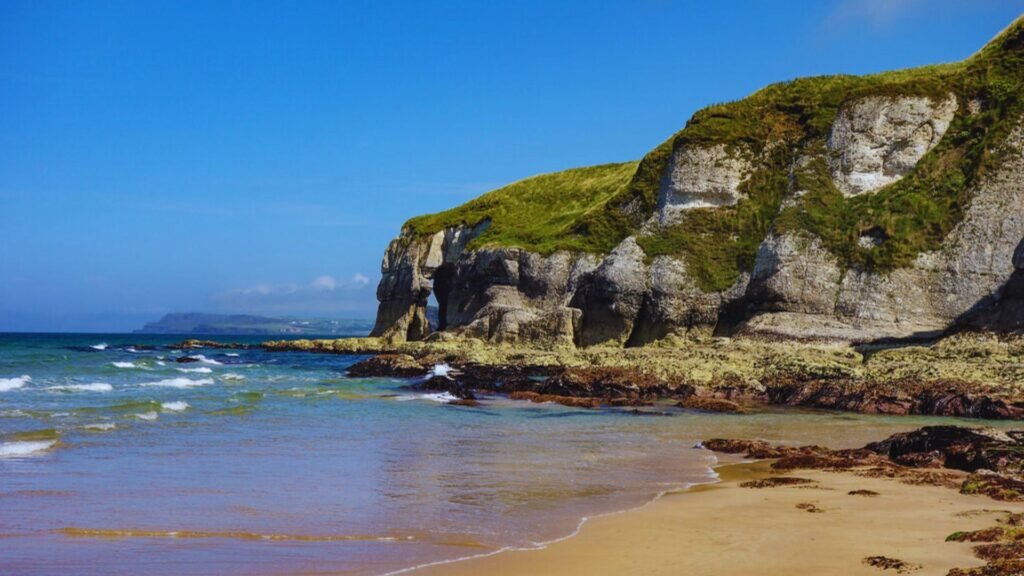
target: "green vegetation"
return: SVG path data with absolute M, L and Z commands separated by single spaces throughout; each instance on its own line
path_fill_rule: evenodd
M 945 67 L 928 82 L 913 77 L 910 70 L 900 74 L 908 79 L 903 87 L 930 86 L 958 96 L 961 105 L 942 141 L 920 160 L 912 174 L 876 192 L 846 199 L 835 187 L 823 160 L 819 159 L 795 173 L 796 188 L 807 191 L 799 204 L 782 212 L 776 223 L 778 231 L 806 231 L 821 238 L 825 246 L 845 264 L 883 271 L 909 265 L 919 253 L 939 248 L 943 239 L 960 221 L 970 201 L 969 190 L 978 177 L 997 166 L 1004 154 L 1000 145 L 1024 110 L 1020 95 L 1024 87 L 1024 24 L 1019 21 L 965 63 Z M 871 248 L 859 247 L 858 239 L 867 232 L 885 239 L 879 246 Z M 966 104 L 972 100 L 983 104 L 976 114 L 971 114 Z M 934 96 L 934 92 L 916 92 Z
M 485 194 L 457 208 L 436 214 L 414 218 L 406 223 L 405 229 L 419 236 L 431 235 L 447 227 L 462 225 L 473 226 L 489 219 L 490 223 L 485 231 L 474 239 L 469 247 L 476 248 L 494 246 L 519 247 L 545 254 L 561 249 L 588 250 L 579 238 L 565 237 L 569 227 L 581 217 L 619 193 L 627 185 L 637 166 L 636 161 L 618 164 L 608 164 L 531 177 Z
M 703 291 L 718 291 L 726 289 L 735 282 L 741 270 L 752 270 L 757 248 L 769 231 L 788 186 L 788 167 L 793 156 L 781 146 L 771 153 L 772 161 L 751 175 L 739 188 L 746 197 L 733 206 L 689 210 L 682 221 L 666 228 L 657 234 L 640 236 L 637 241 L 649 259 L 659 255 L 680 254 L 684 256 L 689 271 Z
M 701 289 L 711 292 L 727 289 L 743 271 L 751 271 L 758 245 L 769 232 L 804 232 L 820 237 L 825 247 L 845 264 L 883 272 L 910 264 L 919 253 L 936 249 L 962 217 L 969 203 L 972 184 L 1001 160 L 1001 144 L 1024 109 L 1024 19 L 1020 19 L 965 62 L 888 72 L 862 77 L 843 75 L 799 79 L 771 85 L 740 101 L 710 106 L 696 113 L 685 128 L 647 154 L 639 163 L 605 165 L 534 177 L 487 194 L 453 210 L 408 221 L 406 231 L 418 235 L 431 234 L 447 226 L 490 221 L 490 226 L 469 247 L 515 246 L 546 254 L 562 248 L 605 254 L 630 235 L 634 235 L 657 208 L 659 188 L 675 148 L 694 145 L 724 145 L 729 154 L 743 154 L 756 162 L 752 176 L 741 186 L 745 197 L 734 206 L 687 210 L 672 226 L 637 237 L 648 257 L 667 254 L 683 257 Z M 879 191 L 847 198 L 834 187 L 825 159 L 827 134 L 844 103 L 868 96 L 921 96 L 942 100 L 952 93 L 958 98 L 959 108 L 942 141 L 922 158 L 911 174 Z M 791 188 L 807 192 L 796 202 L 782 209 L 782 199 Z M 871 249 L 858 245 L 864 233 L 884 240 Z M 791 170 L 798 158 L 810 158 L 799 169 Z M 979 110 L 969 110 L 968 102 L 980 103 Z

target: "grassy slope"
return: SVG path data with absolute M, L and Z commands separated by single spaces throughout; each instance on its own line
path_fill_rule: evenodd
M 846 264 L 884 271 L 907 265 L 921 252 L 938 248 L 943 238 L 962 219 L 971 183 L 999 160 L 999 145 L 1024 107 L 1024 19 L 1020 19 L 965 62 L 857 77 L 844 75 L 800 79 L 769 86 L 740 101 L 712 106 L 696 113 L 684 129 L 646 155 L 639 163 L 605 165 L 534 177 L 487 194 L 453 210 L 409 220 L 406 230 L 425 235 L 457 223 L 474 224 L 490 217 L 492 226 L 470 246 L 517 246 L 546 254 L 561 249 L 606 253 L 638 228 L 655 211 L 660 183 L 675 146 L 721 144 L 737 152 L 750 153 L 763 160 L 743 187 L 746 197 L 735 206 L 689 210 L 676 226 L 638 240 L 649 256 L 671 254 L 683 257 L 703 290 L 720 291 L 731 285 L 742 272 L 751 270 L 758 244 L 771 231 L 804 231 L 821 237 L 826 247 Z M 941 143 L 924 157 L 911 175 L 875 193 L 846 198 L 834 187 L 824 161 L 818 159 L 794 174 L 799 188 L 809 192 L 794 206 L 781 210 L 782 200 L 789 187 L 790 167 L 799 154 L 824 153 L 828 131 L 844 102 L 870 95 L 910 95 L 942 98 L 951 92 L 960 98 L 960 109 Z M 868 230 L 880 231 L 889 239 L 874 250 L 858 247 L 857 239 Z M 985 103 L 982 113 L 968 116 L 966 102 L 977 98 Z
M 489 218 L 491 225 L 471 243 L 470 248 L 494 246 L 520 247 L 547 254 L 559 249 L 581 249 L 581 246 L 566 241 L 566 234 L 570 227 L 586 214 L 623 190 L 636 170 L 636 161 L 618 164 L 608 164 L 531 177 L 485 194 L 459 207 L 440 213 L 413 218 L 406 223 L 405 229 L 418 235 L 430 235 L 446 227 L 463 224 L 474 225 Z

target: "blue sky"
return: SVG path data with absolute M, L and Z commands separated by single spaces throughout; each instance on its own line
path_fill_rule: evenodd
M 1024 0 L 878 0 L 706 2 L 668 0 L 464 2 L 187 2 L 183 1 L 67 2 L 0 0 L 0 330 L 83 331 L 128 330 L 170 311 L 238 312 L 335 317 L 372 317 L 381 254 L 407 217 L 445 209 L 508 181 L 561 168 L 637 158 L 682 126 L 694 111 L 710 103 L 738 99 L 768 83 L 804 75 L 869 72 L 963 59 L 1024 11 Z

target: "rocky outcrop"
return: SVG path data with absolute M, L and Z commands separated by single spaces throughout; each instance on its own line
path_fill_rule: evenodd
M 945 133 L 958 108 L 956 96 L 950 94 L 940 100 L 924 97 L 901 97 L 873 96 L 856 101 L 841 110 L 828 139 L 829 162 L 835 184 L 844 194 L 853 195 L 874 191 L 894 182 L 911 171 L 924 154 L 936 145 Z
M 731 334 L 857 342 L 934 337 L 961 326 L 1014 330 L 1024 328 L 1024 255 L 1018 247 L 1024 237 L 1024 124 L 1014 93 L 1024 84 L 1018 63 L 1024 60 L 1024 19 L 958 68 L 926 69 L 860 79 L 849 77 L 806 79 L 771 86 L 740 102 L 713 106 L 696 114 L 684 129 L 636 163 L 569 171 L 551 179 L 533 178 L 486 195 L 477 202 L 409 224 L 389 246 L 382 263 L 378 315 L 372 335 L 396 341 L 432 338 L 425 307 L 432 296 L 438 300 L 440 331 L 498 343 L 527 342 L 561 346 L 642 345 L 674 337 Z M 564 195 L 567 208 L 542 226 L 530 226 Z
M 1024 126 L 1018 126 L 1006 141 L 1007 159 L 997 169 L 981 178 L 971 192 L 972 201 L 962 221 L 947 237 L 940 250 L 920 254 L 911 266 L 884 273 L 853 268 L 847 269 L 814 238 L 793 234 L 771 236 L 760 246 L 748 293 L 751 315 L 741 326 L 741 332 L 851 341 L 868 341 L 887 338 L 934 337 L 953 327 L 971 323 L 1013 329 L 1021 317 L 1009 304 L 983 321 L 967 320 L 976 317 L 980 311 L 991 311 L 1004 300 L 1016 298 L 1015 250 L 1024 235 L 1024 142 Z
M 660 219 L 665 223 L 671 220 L 680 210 L 735 205 L 741 197 L 739 187 L 753 169 L 749 151 L 719 144 L 711 146 L 679 146 L 673 152 L 659 192 Z

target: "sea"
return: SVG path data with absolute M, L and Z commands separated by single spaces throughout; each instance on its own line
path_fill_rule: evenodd
M 709 414 L 680 409 L 668 403 L 638 409 L 580 409 L 483 395 L 480 408 L 448 405 L 448 394 L 416 391 L 417 378 L 349 378 L 346 368 L 367 356 L 223 349 L 176 350 L 169 346 L 186 336 L 94 334 L 0 334 L 0 574 L 217 575 L 388 574 L 513 548 L 538 548 L 571 536 L 590 518 L 643 506 L 664 493 L 715 480 L 716 456 L 698 444 L 709 437 L 758 438 L 775 442 L 850 447 L 927 424 L 980 422 L 918 417 L 892 417 L 787 409 L 766 409 L 746 414 Z M 257 337 L 221 337 L 234 342 L 258 343 Z

